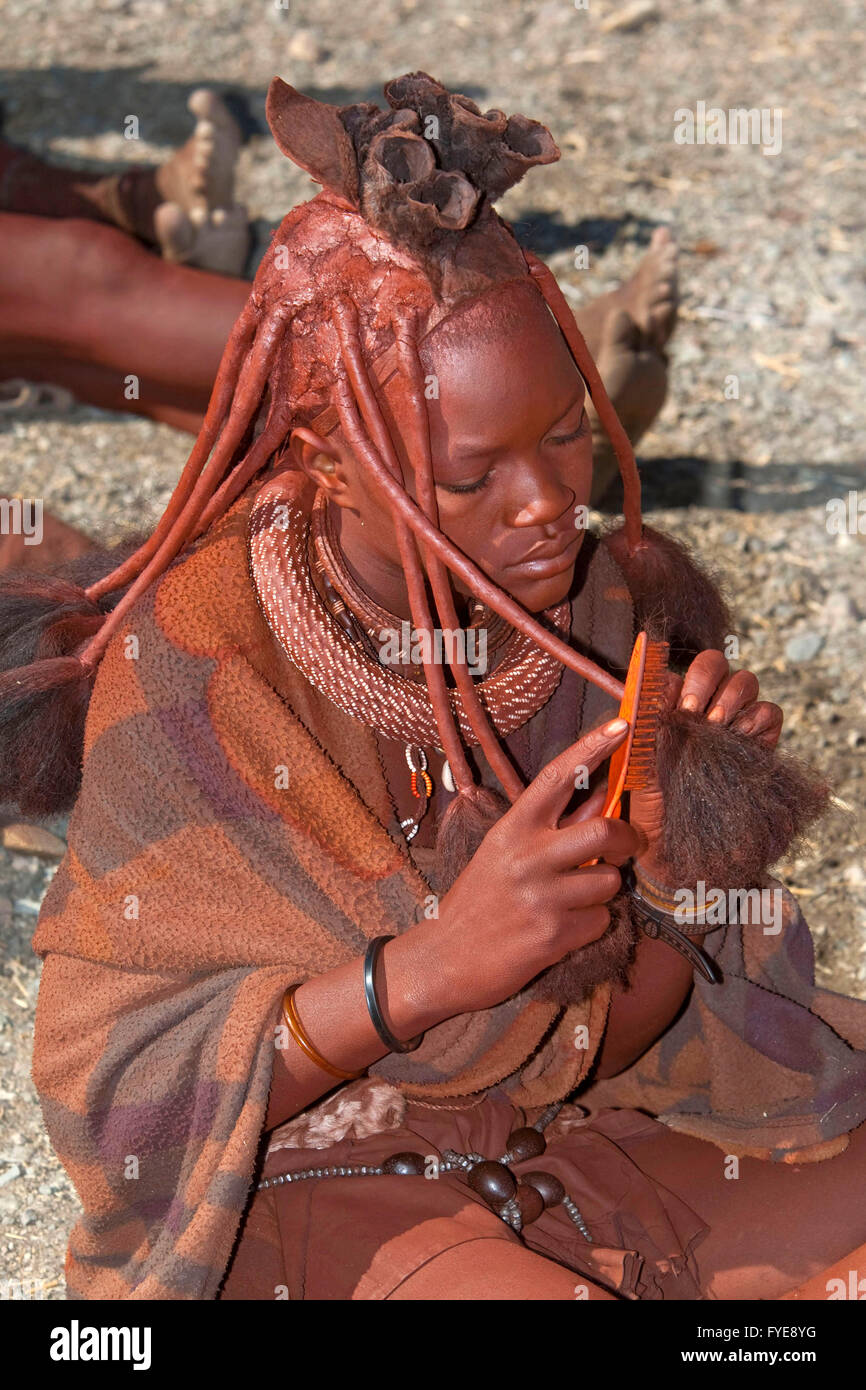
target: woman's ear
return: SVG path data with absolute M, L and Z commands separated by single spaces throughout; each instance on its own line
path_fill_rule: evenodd
M 317 486 L 324 489 L 338 504 L 342 503 L 348 486 L 341 454 L 335 445 L 307 427 L 297 427 L 290 435 L 290 452 L 295 463 Z

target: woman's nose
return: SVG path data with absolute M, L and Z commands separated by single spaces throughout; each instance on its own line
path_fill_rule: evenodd
M 519 484 L 515 477 L 516 486 L 512 498 L 509 524 L 516 527 L 542 526 L 557 522 L 574 503 L 576 494 L 551 472 L 550 464 L 520 470 Z

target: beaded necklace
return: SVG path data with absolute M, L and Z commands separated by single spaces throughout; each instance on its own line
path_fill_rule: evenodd
M 314 577 L 321 577 L 341 608 L 357 620 L 355 625 L 369 641 L 371 651 L 380 661 L 381 633 L 401 630 L 400 620 L 375 602 L 357 583 L 348 567 L 334 531 L 332 518 L 324 493 L 319 491 L 314 501 L 310 521 L 310 536 Z M 504 646 L 513 630 L 507 622 L 480 601 L 473 600 L 466 629 L 467 634 L 483 634 L 488 658 Z M 423 665 L 418 659 L 403 662 L 391 661 L 389 667 L 408 679 L 424 683 Z
M 380 635 L 383 630 L 401 632 L 401 620 L 366 596 L 349 571 L 330 526 L 325 495 L 320 491 L 310 507 L 307 479 L 289 472 L 270 482 L 258 494 L 250 515 L 250 561 L 257 598 L 270 628 L 286 655 L 315 688 L 340 708 L 379 733 L 404 744 L 413 792 L 423 804 L 418 815 L 403 822 L 403 831 L 411 840 L 426 810 L 432 790 L 425 749 L 439 750 L 439 733 L 420 662 L 382 664 Z M 478 694 L 500 738 L 518 729 L 547 703 L 562 678 L 562 666 L 532 641 L 477 603 L 471 613 L 472 629 L 487 632 L 488 654 L 492 648 L 499 658 L 493 671 L 475 683 Z M 464 743 L 474 746 L 478 741 L 464 711 L 458 690 L 448 692 Z M 544 619 L 564 636 L 570 631 L 571 607 L 567 601 L 544 613 Z M 442 781 L 449 788 L 450 769 L 446 765 Z

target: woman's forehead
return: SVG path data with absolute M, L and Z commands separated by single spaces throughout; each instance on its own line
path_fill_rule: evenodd
M 532 332 L 504 333 L 478 338 L 469 336 L 437 353 L 424 365 L 425 401 L 438 472 L 446 459 L 459 468 L 459 461 L 537 446 L 540 439 L 583 401 L 585 390 L 582 378 L 553 320 L 550 325 L 533 326 Z M 407 381 L 394 378 L 384 392 L 389 425 L 408 441 L 415 409 Z
M 565 409 L 581 391 L 582 378 L 558 326 L 543 301 L 536 305 L 518 316 L 505 311 L 499 318 L 473 315 L 460 325 L 461 329 L 429 343 L 424 355 L 428 398 L 433 406 L 431 414 L 461 415 L 470 420 L 488 410 L 508 419 L 515 410 L 525 411 L 528 401 L 541 401 L 551 409 L 561 400 Z
M 557 331 L 555 321 L 543 297 L 532 279 L 527 276 L 517 280 L 509 280 L 463 300 L 429 329 L 419 340 L 419 350 L 423 360 L 443 353 L 453 346 L 463 346 L 469 341 L 476 343 L 499 337 L 507 333 L 511 338 L 541 330 L 548 323 Z
M 516 406 L 523 417 L 530 399 L 542 415 L 549 414 L 551 424 L 583 394 L 583 380 L 552 313 L 532 282 L 523 280 L 494 288 L 461 304 L 418 341 L 424 394 L 432 425 L 437 429 L 447 419 L 449 436 L 466 440 L 468 450 L 477 435 L 479 450 L 490 436 L 490 425 L 505 433 Z M 409 411 L 414 415 L 413 388 L 401 369 L 396 343 L 368 366 L 377 396 L 392 427 Z M 313 423 L 313 428 L 326 437 L 338 426 L 338 413 L 331 403 Z

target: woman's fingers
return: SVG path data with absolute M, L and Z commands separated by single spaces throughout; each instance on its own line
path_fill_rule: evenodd
M 726 725 L 745 735 L 759 739 L 768 746 L 775 747 L 780 735 L 784 715 L 778 706 L 758 699 L 759 681 L 753 672 L 744 670 L 730 673 L 727 661 L 720 652 L 708 650 L 699 654 L 691 664 L 684 678 L 678 708 L 694 712 L 707 711 L 708 722 Z
M 559 824 L 559 828 L 565 828 L 585 821 L 600 816 L 604 808 L 607 798 L 607 787 L 605 782 L 587 797 L 576 810 L 561 818 Z
M 569 926 L 569 933 L 571 940 L 562 955 L 568 954 L 570 950 L 579 949 L 602 936 L 610 924 L 610 912 L 604 905 L 593 906 L 593 907 L 578 909 L 573 912 Z
M 681 709 L 692 712 L 700 712 L 706 709 L 717 689 L 729 672 L 728 662 L 721 652 L 709 649 L 700 653 L 691 663 L 684 677 L 678 705 Z
M 747 736 L 756 738 L 770 747 L 775 747 L 779 739 L 783 723 L 784 713 L 778 705 L 763 700 L 754 703 L 735 717 L 731 725 L 735 730 Z
M 555 827 L 577 788 L 586 785 L 586 777 L 611 755 L 623 740 L 628 728 L 626 720 L 616 719 L 589 732 L 544 767 L 516 801 L 505 819 L 531 825 Z
M 661 698 L 660 703 L 660 709 L 667 711 L 676 708 L 681 696 L 683 685 L 683 678 L 670 669 L 664 672 Z
M 561 875 L 557 882 L 557 891 L 560 895 L 560 901 L 563 907 L 579 909 L 607 903 L 621 890 L 621 876 L 618 869 L 608 864 L 599 864 Z
M 724 679 L 713 697 L 707 716 L 709 722 L 724 724 L 729 724 L 736 714 L 755 701 L 759 692 L 759 681 L 752 671 L 740 670 Z
M 565 873 L 576 869 L 594 859 L 603 859 L 607 864 L 621 865 L 640 852 L 641 844 L 639 835 L 626 820 L 600 817 L 559 829 L 548 849 L 550 867 L 555 872 Z

